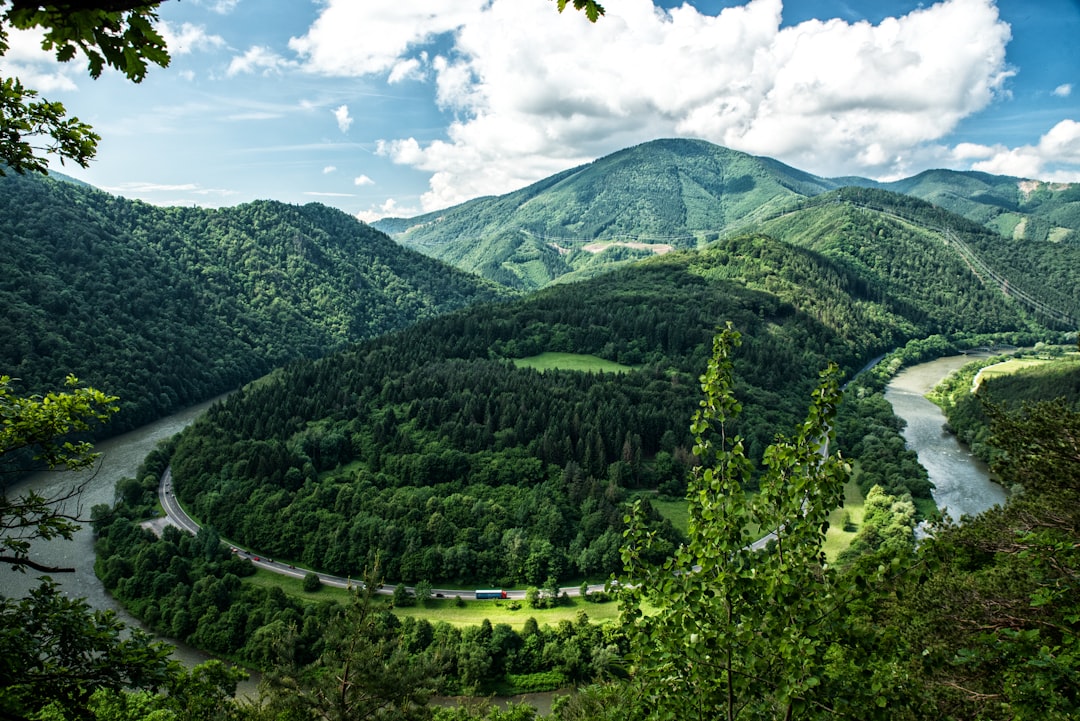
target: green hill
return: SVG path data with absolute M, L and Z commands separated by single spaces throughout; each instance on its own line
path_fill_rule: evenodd
M 1042 255 L 1044 241 L 1074 246 L 1080 244 L 1080 184 L 1053 184 L 982 173 L 934 170 L 888 184 L 858 177 L 818 178 L 768 158 L 755 157 L 702 141 L 667 139 L 632 147 L 502 196 L 475 199 L 461 205 L 409 219 L 383 219 L 374 224 L 405 245 L 511 287 L 532 290 L 556 281 L 580 280 L 621 265 L 675 249 L 697 247 L 720 236 L 752 230 L 756 224 L 823 193 L 846 186 L 890 191 L 922 199 L 992 230 L 996 235 L 1037 242 L 1023 245 L 1021 253 Z
M 261 201 L 227 209 L 159 208 L 109 195 L 87 186 L 38 177 L 10 175 L 0 179 L 0 247 L 5 271 L 0 279 L 0 372 L 18 379 L 19 393 L 34 393 L 57 387 L 68 373 L 121 398 L 122 411 L 108 429 L 116 433 L 233 388 L 295 358 L 320 356 L 331 350 L 479 300 L 500 296 L 494 286 L 403 248 L 344 213 L 316 204 L 300 207 Z
M 535 290 L 568 273 L 594 264 L 598 255 L 602 264 L 639 259 L 676 248 L 694 248 L 728 228 L 774 212 L 797 199 L 837 188 L 836 184 L 765 158 L 756 157 L 697 140 L 658 140 L 618 152 L 581 167 L 566 171 L 504 196 L 476 199 L 449 209 L 406 220 L 388 219 L 375 223 L 406 246 L 513 287 Z M 624 244 L 592 246 L 597 240 Z
M 1006 237 L 1018 240 L 1047 241 L 1080 245 L 1080 184 L 1050 183 L 1007 176 L 997 176 L 984 173 L 941 170 L 931 170 L 907 179 L 884 184 L 880 187 L 916 197 L 991 228 Z

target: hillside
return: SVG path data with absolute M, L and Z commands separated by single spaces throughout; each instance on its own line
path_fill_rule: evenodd
M 716 326 L 731 318 L 745 337 L 736 361 L 745 411 L 739 428 L 753 457 L 799 417 L 818 372 L 831 358 L 852 373 L 870 358 L 915 338 L 944 334 L 1039 330 L 1023 311 L 999 293 L 985 290 L 953 256 L 932 251 L 933 239 L 919 234 L 900 243 L 902 228 L 882 227 L 876 236 L 897 280 L 889 282 L 869 267 L 755 234 L 722 240 L 701 251 L 677 251 L 578 284 L 557 285 L 511 303 L 478 306 L 434 319 L 317 361 L 294 364 L 232 396 L 185 432 L 172 462 L 177 494 L 194 513 L 228 537 L 271 555 L 342 575 L 355 575 L 378 558 L 388 578 L 504 585 L 610 573 L 617 568 L 618 503 L 631 489 L 663 489 L 680 495 L 689 455 L 687 421 L 699 395 L 696 379 L 705 363 Z M 531 370 L 509 362 L 546 351 L 594 355 L 638 369 L 625 375 Z
M 854 269 L 877 291 L 895 295 L 913 308 L 945 305 L 957 309 L 977 305 L 986 308 L 1001 308 L 1007 303 L 1041 324 L 1065 330 L 1075 329 L 1080 321 L 1080 299 L 1074 289 L 1080 286 L 1080 246 L 1036 241 L 1018 243 L 1001 237 L 992 230 L 917 199 L 887 191 L 851 187 L 824 194 L 801 203 L 797 209 L 757 225 L 758 231 L 792 244 L 811 249 Z M 950 276 L 948 283 L 934 281 L 941 273 Z
M 5 271 L 0 279 L 0 372 L 18 379 L 18 391 L 29 394 L 57 387 L 68 373 L 121 398 L 121 411 L 108 428 L 117 433 L 233 388 L 295 358 L 320 356 L 331 350 L 476 301 L 500 297 L 493 285 L 403 248 L 344 213 L 316 204 L 299 207 L 266 201 L 220 210 L 154 207 L 103 193 L 87 186 L 43 178 L 11 175 L 0 179 L 0 247 Z
M 409 219 L 383 219 L 374 224 L 404 245 L 509 286 L 529 290 L 554 282 L 587 278 L 621 264 L 680 248 L 693 248 L 724 235 L 752 230 L 754 224 L 828 191 L 847 186 L 885 190 L 919 198 L 986 227 L 1001 237 L 1027 241 L 1018 252 L 1038 256 L 1045 252 L 1046 242 L 1080 246 L 1080 185 L 1048 183 L 982 173 L 935 170 L 885 184 L 865 178 L 819 178 L 768 158 L 751 156 L 702 141 L 669 139 L 653 141 L 621 151 L 505 195 L 478 199 L 448 209 Z
M 766 215 L 798 199 L 836 188 L 836 184 L 766 158 L 755 157 L 698 140 L 658 140 L 618 152 L 581 167 L 566 171 L 507 195 L 476 199 L 449 209 L 406 220 L 388 219 L 375 223 L 406 246 L 513 287 L 535 290 L 566 274 L 594 264 L 646 257 L 676 248 L 693 248 L 729 227 Z M 595 241 L 638 243 L 640 247 L 616 246 L 610 250 L 588 246 Z
M 881 188 L 914 196 L 991 228 L 1004 237 L 1019 240 L 1060 242 L 1080 246 L 1080 183 L 1050 183 L 1007 176 L 997 176 L 984 173 L 941 170 L 931 170 L 903 180 L 882 184 Z

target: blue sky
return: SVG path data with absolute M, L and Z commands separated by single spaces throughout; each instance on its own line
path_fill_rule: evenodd
M 321 0 L 167 0 L 160 8 L 161 27 L 170 41 L 171 64 L 135 86 L 112 72 L 93 82 L 79 63 L 57 64 L 36 50 L 34 37 L 14 37 L 0 74 L 15 74 L 95 127 L 103 137 L 97 158 L 86 171 L 70 164 L 56 169 L 114 193 L 152 203 L 227 206 L 265 197 L 292 203 L 324 202 L 365 219 L 432 211 L 481 195 L 505 193 L 564 169 L 657 137 L 697 137 L 826 176 L 855 175 L 894 180 L 937 166 L 1057 181 L 1080 181 L 1080 4 L 1075 0 L 949 0 L 935 4 L 897 0 L 702 0 L 686 3 L 644 0 L 606 0 L 607 15 L 592 26 L 578 13 L 557 14 L 553 0 Z

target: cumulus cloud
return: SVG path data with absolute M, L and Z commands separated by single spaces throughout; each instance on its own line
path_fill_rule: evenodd
M 60 90 L 76 90 L 77 86 L 75 80 L 84 69 L 76 63 L 61 63 L 56 60 L 54 54 L 42 50 L 41 45 L 44 38 L 44 31 L 38 28 L 28 30 L 9 29 L 8 49 L 0 58 L 0 77 L 18 77 L 26 87 L 45 93 Z
M 232 59 L 227 69 L 226 74 L 231 77 L 241 74 L 260 73 L 267 75 L 278 73 L 296 64 L 288 60 L 266 47 L 260 46 L 252 46 L 241 56 L 237 56 Z
M 1062 84 L 1056 87 L 1052 92 L 1053 95 L 1059 97 L 1070 97 L 1072 90 L 1072 85 L 1068 83 Z
M 359 186 L 374 185 L 375 181 L 366 175 L 360 175 L 354 179 L 354 185 Z
M 176 30 L 171 24 L 162 20 L 156 27 L 166 42 L 170 54 L 177 55 L 187 54 L 196 51 L 203 51 L 225 46 L 225 41 L 221 36 L 208 34 L 205 27 L 195 25 L 191 23 L 184 23 Z
M 354 121 L 350 116 L 348 106 L 343 104 L 333 110 L 332 112 L 335 118 L 340 131 L 344 133 L 348 131 Z
M 322 171 L 323 174 L 330 174 L 336 171 L 337 169 L 335 166 L 331 165 L 327 166 L 325 166 Z
M 1080 182 L 1080 173 L 1075 168 L 1080 165 L 1080 123 L 1072 120 L 1063 120 L 1041 137 L 1037 145 L 1030 145 L 1013 148 L 1002 146 L 986 148 L 985 159 L 973 164 L 971 169 L 990 173 L 1051 181 Z
M 400 206 L 396 200 L 391 198 L 387 200 L 379 206 L 373 206 L 369 210 L 357 212 L 354 217 L 369 224 L 377 220 L 388 217 L 409 217 L 417 215 L 421 213 L 420 209 L 416 207 L 408 207 Z
M 709 16 L 686 4 L 669 10 L 658 9 L 650 0 L 621 0 L 607 5 L 608 14 L 594 26 L 578 15 L 555 14 L 549 3 L 523 3 L 512 0 L 452 0 L 433 12 L 427 0 L 400 0 L 392 4 L 329 0 L 307 34 L 289 41 L 307 71 L 336 76 L 384 75 L 387 79 L 429 78 L 441 108 L 454 118 L 442 140 L 422 141 L 409 137 L 384 139 L 376 151 L 396 162 L 430 172 L 430 191 L 420 200 L 427 211 L 483 194 L 499 193 L 632 144 L 664 136 L 700 137 L 742 151 L 770 156 L 822 175 L 858 174 L 879 177 L 902 175 L 916 156 L 943 152 L 937 145 L 961 121 L 1007 93 L 1005 83 L 1013 72 L 1004 59 L 1011 33 L 992 0 L 948 0 L 875 24 L 837 19 L 808 21 L 782 29 L 783 0 L 754 0 Z M 369 41 L 356 43 L 360 30 Z

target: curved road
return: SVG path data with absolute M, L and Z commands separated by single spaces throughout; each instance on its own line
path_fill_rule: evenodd
M 170 466 L 162 475 L 159 487 L 159 500 L 166 514 L 165 522 L 196 536 L 201 526 L 185 512 L 176 499 L 173 490 Z M 247 559 L 256 566 L 277 573 L 302 579 L 309 573 L 314 572 L 289 564 L 281 563 L 253 551 L 235 546 L 230 546 L 239 557 Z M 475 589 L 454 589 L 432 588 L 432 595 L 437 598 L 451 598 L 458 596 L 464 600 L 475 600 Z M 315 572 L 323 584 L 341 588 L 347 588 L 361 585 L 360 581 L 348 578 Z M 527 592 L 519 590 L 506 590 L 506 599 L 524 600 Z M 580 587 L 567 587 L 559 589 L 560 594 L 565 593 L 570 596 L 580 595 Z M 393 595 L 394 586 L 384 585 L 375 590 L 378 594 Z M 605 590 L 604 583 L 588 586 L 589 593 Z M 415 587 L 406 587 L 410 593 L 415 593 Z

